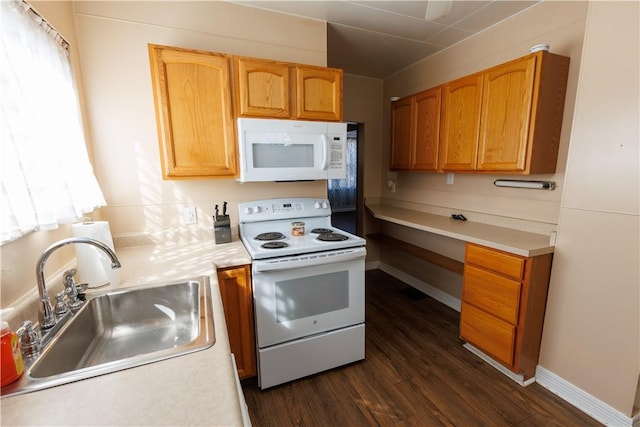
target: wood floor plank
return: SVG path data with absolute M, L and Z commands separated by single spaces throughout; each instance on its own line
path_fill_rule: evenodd
M 406 291 L 408 285 L 378 270 L 366 272 L 366 360 L 355 363 L 265 390 L 259 390 L 256 379 L 244 380 L 242 384 L 252 423 L 256 427 L 319 426 L 600 426 L 596 421 L 537 384 L 521 387 L 464 348 L 458 336 L 459 313 L 429 297 Z

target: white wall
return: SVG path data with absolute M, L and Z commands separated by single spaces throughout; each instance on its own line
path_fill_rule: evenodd
M 383 80 L 345 74 L 344 79 L 343 105 L 345 121 L 361 123 L 364 125 L 363 134 L 358 137 L 362 139 L 359 155 L 365 163 L 362 193 L 364 198 L 379 197 L 380 191 L 381 169 L 377 167 L 381 160 L 381 153 L 380 149 L 383 139 L 382 127 L 383 128 L 382 116 L 383 100 Z
M 640 145 L 640 83 L 640 4 L 636 2 L 612 2 L 590 2 L 576 103 L 576 109 L 560 215 L 540 358 L 540 365 L 625 414 L 631 417 L 640 371 Z
M 158 241 L 169 240 L 175 242 L 212 238 L 212 217 L 214 205 L 228 200 L 232 224 L 237 224 L 237 203 L 245 201 L 272 197 L 297 196 L 326 197 L 326 182 L 298 183 L 239 183 L 232 179 L 162 181 L 147 47 L 150 43 L 326 66 L 326 25 L 321 22 L 259 10 L 221 1 L 193 2 L 73 2 L 97 173 L 108 204 L 103 213 L 116 237 L 134 233 L 146 233 Z M 187 206 L 196 206 L 199 225 L 182 225 L 182 209 Z

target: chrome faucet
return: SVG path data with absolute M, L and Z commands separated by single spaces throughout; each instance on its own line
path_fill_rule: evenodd
M 92 245 L 104 251 L 109 257 L 111 261 L 111 268 L 116 269 L 121 267 L 120 262 L 111 248 L 100 241 L 89 238 L 81 237 L 73 237 L 58 241 L 46 249 L 44 251 L 37 262 L 36 271 L 37 282 L 40 300 L 39 321 L 41 331 L 46 331 L 54 326 L 57 320 L 46 289 L 44 274 L 44 267 L 47 260 L 52 253 L 59 248 L 74 243 L 83 243 Z

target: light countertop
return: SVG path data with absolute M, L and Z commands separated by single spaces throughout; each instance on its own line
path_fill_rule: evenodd
M 217 246 L 213 241 L 166 246 L 148 246 L 116 248 L 118 256 L 122 263 L 120 287 L 185 279 L 197 276 L 208 276 L 212 286 L 213 306 L 216 342 L 212 347 L 190 354 L 27 394 L 5 398 L 0 401 L 2 425 L 98 425 L 121 426 L 165 425 L 176 426 L 188 425 L 231 426 L 242 425 L 241 403 L 238 393 L 216 273 L 216 267 L 220 268 L 251 263 L 251 259 L 239 240 Z
M 367 208 L 375 218 L 420 230 L 468 242 L 474 243 L 499 250 L 527 257 L 537 256 L 554 252 L 554 247 L 551 243 L 548 235 L 540 234 L 471 221 L 459 221 L 453 220 L 446 216 L 381 204 L 367 204 Z

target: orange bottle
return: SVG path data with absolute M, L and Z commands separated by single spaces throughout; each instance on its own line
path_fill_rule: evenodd
M 21 376 L 24 370 L 24 366 L 17 334 L 10 330 L 8 323 L 3 321 L 1 324 L 0 337 L 1 384 L 2 387 L 15 381 Z

